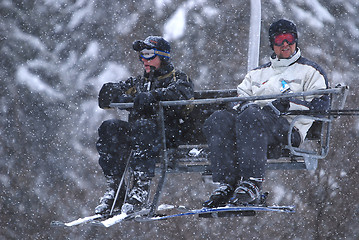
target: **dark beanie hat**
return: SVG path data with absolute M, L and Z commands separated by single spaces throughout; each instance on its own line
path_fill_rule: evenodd
M 273 49 L 273 45 L 274 37 L 280 34 L 285 33 L 290 33 L 294 34 L 297 45 L 298 43 L 298 35 L 296 26 L 293 22 L 283 19 L 281 19 L 277 21 L 273 23 L 272 23 L 269 29 L 269 40 L 271 48 Z
M 164 54 L 169 56 L 171 50 L 169 42 L 167 42 L 164 38 L 157 36 L 148 36 L 144 41 L 140 40 L 137 40 L 133 42 L 133 49 L 136 51 L 141 51 L 144 49 L 154 49 L 162 51 L 168 54 Z

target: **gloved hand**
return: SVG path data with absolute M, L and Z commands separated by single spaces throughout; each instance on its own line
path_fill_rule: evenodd
M 133 97 L 131 95 L 125 94 L 123 94 L 117 97 L 115 102 L 122 103 L 128 103 L 133 101 Z
M 155 98 L 151 92 L 142 92 L 138 94 L 137 94 L 134 99 L 134 109 L 141 113 L 147 113 L 151 114 L 155 112 L 154 105 L 157 102 Z
M 314 97 L 310 103 L 310 110 L 317 110 L 321 111 L 328 110 L 330 107 L 330 100 L 328 95 L 324 95 L 319 98 L 318 97 Z
M 290 107 L 290 103 L 289 98 L 280 98 L 278 99 L 277 99 L 271 102 L 272 106 L 276 108 L 280 113 L 283 113 L 288 111 Z
M 108 108 L 110 104 L 114 99 L 114 98 L 120 94 L 122 94 L 121 85 L 120 83 L 107 83 L 103 85 L 99 93 L 99 95 L 98 100 L 100 109 L 101 108 Z

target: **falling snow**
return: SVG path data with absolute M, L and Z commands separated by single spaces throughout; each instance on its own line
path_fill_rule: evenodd
M 124 116 L 122 112 L 99 109 L 97 103 L 98 92 L 105 82 L 124 81 L 127 77 L 140 75 L 143 71 L 137 55 L 132 49 L 132 41 L 152 35 L 162 35 L 171 42 L 173 61 L 176 67 L 188 73 L 195 85 L 196 90 L 236 88 L 247 71 L 248 38 L 250 1 L 170 0 L 119 1 L 85 0 L 30 0 L 24 1 L 2 0 L 0 4 L 1 15 L 0 30 L 1 67 L 0 72 L 0 132 L 1 136 L 0 149 L 1 154 L 0 181 L 2 188 L 0 199 L 1 217 L 1 239 L 261 239 L 357 239 L 359 235 L 358 151 L 359 121 L 357 117 L 338 117 L 333 123 L 330 152 L 327 158 L 319 163 L 319 167 L 315 172 L 299 171 L 268 171 L 263 189 L 270 192 L 268 201 L 272 204 L 296 205 L 296 214 L 263 213 L 251 218 L 202 219 L 187 217 L 149 224 L 128 222 L 109 229 L 86 227 L 67 229 L 50 228 L 51 220 L 70 220 L 91 214 L 104 190 L 104 178 L 98 163 L 98 154 L 95 147 L 97 129 L 105 119 Z M 272 0 L 262 2 L 262 19 L 259 64 L 266 63 L 271 52 L 266 34 L 270 23 L 279 18 L 286 18 L 295 22 L 299 32 L 299 45 L 304 56 L 319 63 L 327 72 L 331 85 L 344 84 L 351 87 L 345 108 L 357 108 L 358 96 L 357 80 L 359 61 L 359 4 L 357 0 L 322 1 L 318 0 L 296 0 L 290 1 Z M 166 191 L 162 199 L 163 203 L 182 205 L 197 208 L 213 189 L 213 185 L 197 174 L 175 174 L 166 181 Z

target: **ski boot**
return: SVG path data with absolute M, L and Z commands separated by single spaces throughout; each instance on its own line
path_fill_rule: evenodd
M 146 174 L 146 173 L 138 171 L 134 171 L 134 182 L 133 187 L 130 191 L 125 202 L 122 207 L 121 212 L 126 214 L 138 211 L 146 207 L 146 205 L 148 201 L 150 186 L 151 180 Z
M 215 190 L 210 197 L 209 200 L 208 200 L 203 203 L 202 204 L 203 207 L 212 208 L 221 207 L 225 206 L 227 202 L 230 198 L 233 192 L 233 188 L 231 185 L 223 183 L 221 183 L 218 189 Z
M 252 177 L 247 180 L 242 179 L 239 183 L 237 188 L 234 191 L 233 197 L 229 200 L 229 204 L 236 205 L 236 206 L 241 205 L 252 205 L 250 204 L 256 205 L 260 204 L 262 199 L 260 190 L 263 179 L 261 178 L 252 178 Z
M 119 183 L 119 178 L 114 176 L 106 175 L 107 188 L 105 193 L 104 193 L 103 197 L 100 198 L 100 203 L 95 209 L 95 213 L 98 214 L 102 214 L 109 213 L 111 209 L 118 189 Z M 121 189 L 119 193 L 118 198 L 116 202 L 116 206 L 114 207 L 120 207 L 123 203 L 125 195 L 125 187 L 121 185 Z

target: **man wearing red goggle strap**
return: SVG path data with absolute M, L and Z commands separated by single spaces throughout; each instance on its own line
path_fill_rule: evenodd
M 274 45 L 277 46 L 281 46 L 286 42 L 290 45 L 294 44 L 295 42 L 296 44 L 296 39 L 294 35 L 291 33 L 282 33 L 284 34 L 280 34 L 276 36 L 275 35 L 274 41 Z
M 203 123 L 203 132 L 206 137 L 209 150 L 208 157 L 211 163 L 212 180 L 221 184 L 202 205 L 209 208 L 224 206 L 228 204 L 240 206 L 252 204 L 256 205 L 262 202 L 262 193 L 261 189 L 265 174 L 267 159 L 267 151 L 270 147 L 286 145 L 290 143 L 294 146 L 299 146 L 304 139 L 312 123 L 313 120 L 302 118 L 293 122 L 293 117 L 281 115 L 289 110 L 297 109 L 306 110 L 312 109 L 321 110 L 328 110 L 330 101 L 328 96 L 321 97 L 289 98 L 279 98 L 274 100 L 249 102 L 240 102 L 232 109 L 235 111 L 222 110 L 216 111 Z M 243 97 L 268 95 L 289 92 L 297 92 L 318 90 L 328 88 L 328 80 L 324 71 L 319 65 L 301 56 L 301 52 L 298 46 L 298 34 L 295 24 L 285 19 L 280 19 L 271 25 L 268 32 L 270 46 L 274 51 L 269 62 L 250 71 L 237 87 L 238 96 Z M 296 127 L 291 129 L 291 123 Z M 289 142 L 287 136 L 292 136 Z

